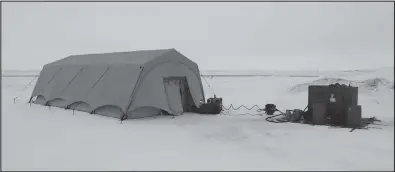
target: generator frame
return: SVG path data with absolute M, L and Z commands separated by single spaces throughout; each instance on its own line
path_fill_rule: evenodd
M 304 120 L 308 123 L 315 125 L 329 125 L 347 127 L 351 128 L 360 127 L 362 124 L 362 110 L 360 105 L 358 105 L 358 87 L 336 84 L 330 85 L 310 85 L 308 88 L 308 102 L 307 111 L 304 116 Z

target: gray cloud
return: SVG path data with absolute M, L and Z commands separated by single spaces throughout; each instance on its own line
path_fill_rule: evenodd
M 7 69 L 39 69 L 45 64 L 72 54 L 98 53 L 105 52 L 128 51 L 143 49 L 174 48 L 198 63 L 202 69 L 323 69 L 339 69 L 368 68 L 384 66 L 393 66 L 394 60 L 394 12 L 393 3 L 356 3 L 305 2 L 273 3 L 266 2 L 254 3 L 141 3 L 134 2 L 120 3 L 95 3 L 91 2 L 83 3 L 58 2 L 54 3 L 3 3 L 2 8 L 3 29 L 2 34 L 2 68 Z

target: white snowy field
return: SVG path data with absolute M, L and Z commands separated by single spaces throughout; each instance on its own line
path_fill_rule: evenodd
M 385 122 L 386 126 L 377 126 L 368 130 L 356 130 L 352 132 L 347 129 L 286 123 L 278 124 L 266 122 L 265 115 L 261 116 L 255 111 L 238 110 L 225 112 L 221 115 L 209 115 L 187 114 L 175 118 L 167 117 L 150 118 L 124 121 L 122 125 L 117 119 L 75 111 L 74 116 L 72 111 L 53 107 L 50 108 L 26 103 L 35 83 L 24 91 L 14 104 L 13 100 L 33 77 L 2 77 L 2 170 L 394 170 L 394 116 L 393 69 L 387 69 L 330 73 L 309 73 L 312 77 L 287 77 L 287 75 L 266 77 L 220 77 L 206 78 L 211 87 L 208 87 L 204 81 L 206 96 L 212 96 L 211 90 L 224 99 L 225 106 L 232 104 L 236 106 L 243 104 L 250 107 L 257 103 L 261 108 L 268 103 L 275 103 L 280 110 L 299 108 L 303 109 L 307 102 L 307 91 L 304 86 L 317 80 L 330 82 L 334 80 L 324 78 L 341 78 L 345 80 L 356 80 L 360 85 L 359 103 L 362 107 L 364 117 L 375 116 Z M 373 79 L 375 83 L 369 85 L 368 79 Z

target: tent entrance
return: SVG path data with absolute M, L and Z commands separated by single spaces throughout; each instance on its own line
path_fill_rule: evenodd
M 165 89 L 167 99 L 169 106 L 175 115 L 182 114 L 182 112 L 189 112 L 191 111 L 191 107 L 194 105 L 193 101 L 188 84 L 187 79 L 186 77 L 165 77 L 167 78 L 163 78 L 163 81 Z

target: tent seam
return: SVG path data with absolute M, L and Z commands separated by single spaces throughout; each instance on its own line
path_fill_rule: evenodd
M 140 72 L 137 80 L 133 90 L 131 94 L 129 99 L 128 104 L 125 110 L 125 115 L 124 113 L 125 118 L 127 117 L 127 113 L 132 103 L 133 99 L 134 96 L 136 91 L 135 91 L 139 85 L 142 74 L 144 70 L 144 66 L 140 67 L 142 68 Z
M 92 90 L 94 88 L 103 77 L 108 71 L 110 67 L 107 67 L 107 69 L 95 83 L 92 87 Z
M 69 86 L 74 80 L 81 72 L 83 69 L 82 67 L 79 72 L 70 80 L 67 86 L 63 89 L 61 93 L 63 93 Z
M 53 81 L 56 77 L 57 75 L 58 77 L 58 75 L 62 69 L 62 67 L 60 67 L 56 73 L 56 74 L 52 76 L 51 80 L 47 82 L 49 83 L 46 84 L 48 84 Z

